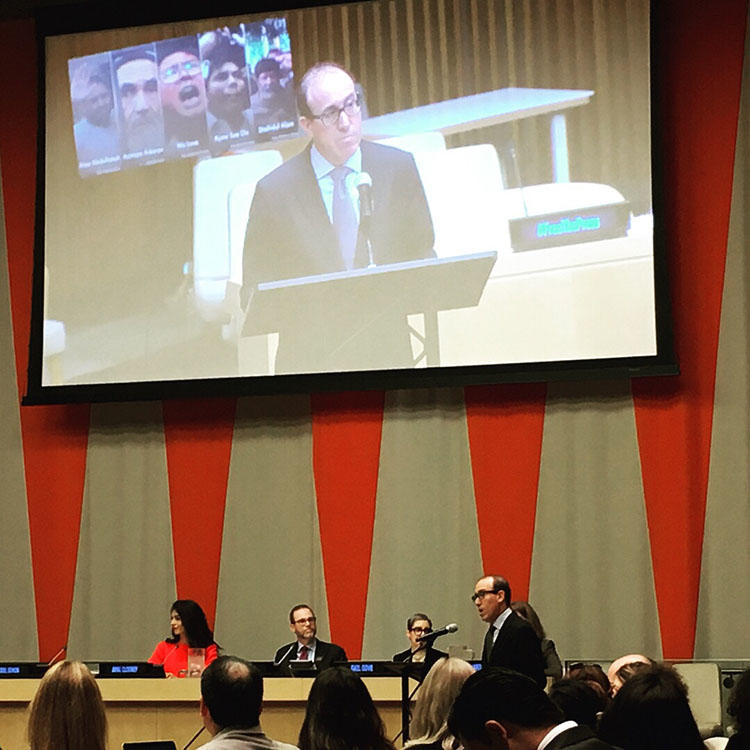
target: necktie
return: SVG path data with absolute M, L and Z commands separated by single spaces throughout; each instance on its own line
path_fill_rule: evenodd
M 308 647 L 304 645 L 300 647 L 299 654 L 298 656 L 299 660 L 307 660 L 308 658 Z
M 345 166 L 340 166 L 333 169 L 330 173 L 334 183 L 334 190 L 332 208 L 333 225 L 337 238 L 340 252 L 346 268 L 351 270 L 354 266 L 358 229 L 358 223 L 352 199 L 346 185 L 346 177 L 352 170 Z
M 494 625 L 491 625 L 488 630 L 485 636 L 483 649 L 482 660 L 485 664 L 489 661 L 490 656 L 494 643 Z

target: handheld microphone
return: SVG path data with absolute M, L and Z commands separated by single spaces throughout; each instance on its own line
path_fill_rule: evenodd
M 457 624 L 451 623 L 440 629 L 420 636 L 416 640 L 419 642 L 429 642 L 441 636 L 455 632 L 459 629 Z
M 372 216 L 373 212 L 372 179 L 368 172 L 360 172 L 355 175 L 354 184 L 359 192 L 360 210 L 360 221 L 363 217 L 368 218 Z

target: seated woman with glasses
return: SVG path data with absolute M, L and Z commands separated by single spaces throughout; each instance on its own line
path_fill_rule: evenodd
M 417 639 L 432 632 L 432 622 L 426 614 L 416 613 L 408 618 L 406 635 L 410 642 L 410 648 L 398 653 L 393 656 L 393 662 L 411 661 L 413 663 L 424 663 L 426 672 L 440 659 L 447 657 L 447 653 L 435 649 L 429 641 L 423 643 Z

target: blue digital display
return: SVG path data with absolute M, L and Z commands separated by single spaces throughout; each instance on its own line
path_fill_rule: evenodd
M 137 673 L 139 669 L 137 665 L 113 665 L 111 670 L 113 674 L 117 673 L 128 674 L 133 674 Z
M 374 672 L 374 668 L 373 664 L 351 664 L 350 667 L 353 672 L 357 672 L 370 673 Z
M 0 674 L 20 674 L 20 667 L 15 666 L 13 667 L 0 667 Z

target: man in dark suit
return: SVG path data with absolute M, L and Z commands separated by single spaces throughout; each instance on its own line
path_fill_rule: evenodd
M 274 663 L 278 665 L 287 665 L 291 660 L 308 661 L 313 661 L 319 671 L 334 665 L 337 661 L 347 661 L 347 657 L 343 648 L 335 644 L 324 642 L 316 638 L 316 616 L 310 607 L 304 603 L 293 606 L 289 614 L 290 630 L 296 635 L 296 640 L 279 648 L 274 656 Z
M 572 721 L 564 721 L 562 714 L 540 687 L 526 676 L 512 670 L 496 667 L 487 667 L 469 677 L 463 686 L 452 707 L 448 722 L 450 732 L 456 736 L 466 750 L 538 750 L 541 746 L 545 750 L 611 750 L 611 746 L 598 739 L 590 728 L 578 725 Z
M 435 649 L 429 641 L 418 641 L 419 638 L 432 632 L 432 623 L 429 617 L 422 613 L 416 613 L 407 619 L 407 630 L 406 634 L 410 642 L 410 648 L 398 653 L 393 656 L 393 662 L 403 662 L 408 660 L 415 664 L 423 663 L 426 674 L 437 660 L 448 657 L 447 653 Z
M 500 666 L 509 668 L 528 675 L 541 687 L 545 687 L 544 662 L 540 641 L 529 622 L 520 617 L 510 608 L 511 592 L 509 583 L 502 576 L 486 576 L 477 581 L 472 599 L 476 606 L 480 618 L 490 626 L 485 638 L 482 656 L 483 666 Z
M 434 237 L 429 209 L 413 157 L 405 151 L 362 140 L 361 103 L 352 75 L 334 63 L 320 63 L 304 73 L 298 95 L 301 128 L 312 138 L 307 148 L 258 182 L 248 218 L 243 261 L 243 297 L 247 301 L 258 283 L 311 276 L 432 257 Z M 286 323 L 281 330 L 276 372 L 296 372 L 412 366 L 413 361 L 405 330 L 405 315 L 386 295 L 375 309 L 364 309 L 362 300 L 337 300 L 337 304 L 310 309 L 280 311 Z M 368 175 L 371 180 L 372 210 L 360 201 L 357 183 Z

